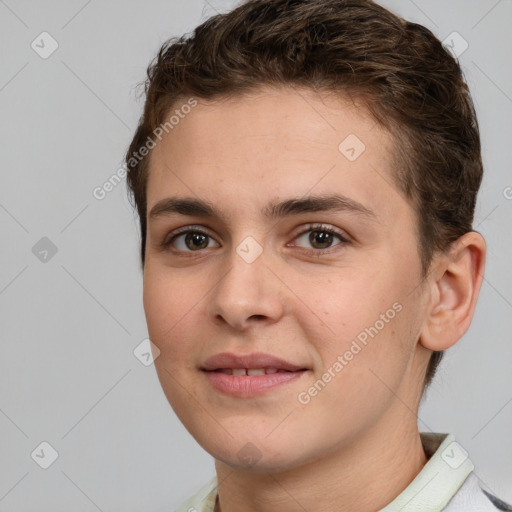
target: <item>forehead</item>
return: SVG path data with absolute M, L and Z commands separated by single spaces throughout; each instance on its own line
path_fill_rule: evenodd
M 293 152 L 302 151 L 295 143 L 300 141 L 305 153 L 314 147 L 333 150 L 338 154 L 338 144 L 349 134 L 368 140 L 368 134 L 378 125 L 361 99 L 333 93 L 321 93 L 308 88 L 299 88 L 288 86 L 272 87 L 262 86 L 243 94 L 206 100 L 198 98 L 196 106 L 179 120 L 174 116 L 175 125 L 163 137 L 182 142 L 193 137 L 197 148 L 223 137 L 224 145 L 215 148 L 216 152 L 221 152 L 223 148 L 232 150 L 237 141 L 242 140 L 247 143 L 252 139 L 257 144 L 265 145 L 265 139 L 270 140 L 279 138 L 279 142 L 286 145 L 279 150 L 286 150 L 288 142 L 293 144 Z M 391 143 L 391 136 L 379 126 L 375 133 L 376 137 Z M 171 107 L 171 115 L 189 102 L 185 97 Z
M 335 190 L 362 203 L 376 203 L 379 210 L 390 210 L 389 198 L 403 201 L 393 183 L 393 141 L 391 135 L 377 123 L 362 103 L 347 97 L 321 94 L 308 89 L 283 88 L 263 88 L 251 93 L 223 99 L 201 100 L 164 135 L 151 154 L 147 194 L 149 211 L 155 203 L 169 193 L 223 200 L 231 203 L 235 200 L 252 204 L 270 194 L 274 197 L 303 196 L 309 192 L 323 194 Z M 177 102 L 172 108 L 173 112 L 180 109 L 181 102 Z

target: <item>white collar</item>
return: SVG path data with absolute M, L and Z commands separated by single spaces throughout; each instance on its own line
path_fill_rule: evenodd
M 423 431 L 420 435 L 423 447 L 430 458 L 418 475 L 397 498 L 378 512 L 396 512 L 400 511 L 415 512 L 437 512 L 442 511 L 460 488 L 470 473 L 474 470 L 474 466 L 463 447 L 455 441 L 455 437 L 451 434 L 427 433 Z

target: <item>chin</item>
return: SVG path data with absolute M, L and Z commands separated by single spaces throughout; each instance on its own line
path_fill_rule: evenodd
M 286 456 L 283 454 L 269 454 L 266 450 L 254 457 L 249 456 L 239 457 L 237 453 L 225 453 L 211 454 L 215 459 L 223 463 L 233 469 L 239 471 L 246 471 L 256 473 L 275 473 L 292 469 L 300 465 L 300 462 L 294 459 L 292 455 Z
M 195 438 L 203 448 L 218 461 L 236 470 L 244 470 L 256 473 L 274 473 L 289 470 L 302 465 L 307 461 L 307 454 L 298 452 L 297 443 L 292 443 L 288 446 L 283 444 L 277 438 L 272 442 L 265 438 L 266 433 L 259 438 L 254 437 L 252 441 L 247 441 L 245 435 L 241 438 L 233 437 L 228 437 L 219 442 L 212 443 L 211 438 L 200 439 Z

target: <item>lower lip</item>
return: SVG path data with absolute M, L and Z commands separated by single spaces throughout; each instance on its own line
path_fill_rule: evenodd
M 233 396 L 246 397 L 261 395 L 278 387 L 296 380 L 303 376 L 306 370 L 291 372 L 278 372 L 273 374 L 269 374 L 252 376 L 236 376 L 214 371 L 203 371 L 213 388 L 222 393 Z

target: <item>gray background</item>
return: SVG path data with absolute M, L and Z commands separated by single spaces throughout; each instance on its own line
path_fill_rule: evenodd
M 160 387 L 154 367 L 142 364 L 132 352 L 147 336 L 142 304 L 142 277 L 139 267 L 139 239 L 136 216 L 127 200 L 124 180 L 100 201 L 92 192 L 118 171 L 143 105 L 133 87 L 145 77 L 145 68 L 166 38 L 188 32 L 208 16 L 236 5 L 233 1 L 196 0 L 106 1 L 54 1 L 0 0 L 0 134 L 1 146 L 0 223 L 1 227 L 0 278 L 1 349 L 0 368 L 0 511 L 171 511 L 215 473 L 212 457 L 201 449 L 176 418 Z M 476 225 L 489 244 L 487 272 L 472 329 L 447 355 L 419 414 L 419 429 L 454 433 L 458 442 L 470 453 L 478 475 L 491 490 L 512 503 L 512 290 L 510 221 L 512 217 L 511 161 L 512 81 L 510 61 L 512 1 L 385 0 L 381 3 L 411 20 L 428 26 L 442 41 L 455 30 L 470 44 L 460 58 L 473 95 L 481 127 L 486 174 L 479 199 Z M 45 30 L 58 42 L 58 49 L 44 60 L 30 45 Z M 37 465 L 51 454 L 39 446 L 46 440 L 59 454 L 48 470 Z M 46 236 L 58 251 L 53 255 L 47 241 Z M 44 51 L 52 47 L 46 38 Z

